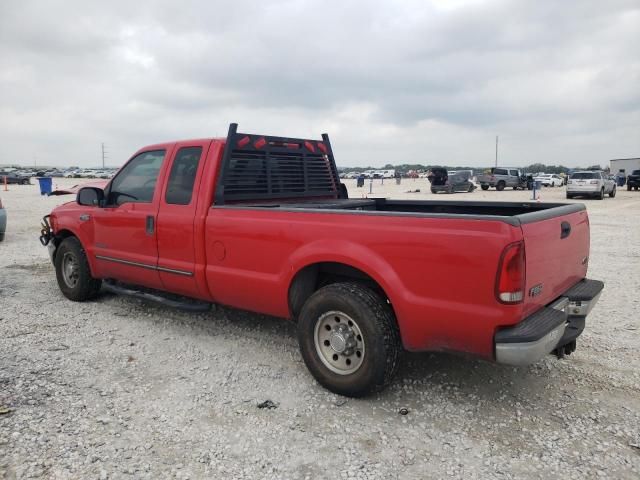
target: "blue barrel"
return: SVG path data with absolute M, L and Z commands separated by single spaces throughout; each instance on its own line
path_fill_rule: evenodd
M 40 177 L 38 178 L 40 189 L 41 196 L 42 195 L 50 195 L 52 191 L 52 178 L 50 177 Z

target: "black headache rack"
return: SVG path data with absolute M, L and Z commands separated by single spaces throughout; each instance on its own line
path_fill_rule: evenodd
M 250 134 L 237 132 L 237 124 L 232 123 L 229 129 L 215 196 L 215 205 L 250 200 L 260 200 L 306 198 L 342 198 L 344 194 L 340 182 L 328 135 L 323 133 L 322 140 L 313 140 Z

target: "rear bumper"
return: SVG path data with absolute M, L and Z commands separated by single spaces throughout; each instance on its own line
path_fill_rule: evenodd
M 519 366 L 528 365 L 536 362 L 549 353 L 574 341 L 583 332 L 586 317 L 598 301 L 604 285 L 601 281 L 584 279 L 566 292 L 552 303 L 533 314 L 514 326 L 501 329 L 497 331 L 494 338 L 495 350 L 495 358 L 498 363 Z
M 579 195 L 599 195 L 601 186 L 579 186 L 567 185 L 567 193 Z

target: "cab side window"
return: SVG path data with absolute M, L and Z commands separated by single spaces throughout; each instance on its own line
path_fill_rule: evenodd
M 180 149 L 176 155 L 171 170 L 166 191 L 165 200 L 167 204 L 186 205 L 191 203 L 195 179 L 202 151 L 202 147 L 186 147 Z
M 120 205 L 127 202 L 140 203 L 148 203 L 152 202 L 159 172 L 166 153 L 165 150 L 155 150 L 141 153 L 128 162 L 112 181 L 107 200 L 107 205 Z

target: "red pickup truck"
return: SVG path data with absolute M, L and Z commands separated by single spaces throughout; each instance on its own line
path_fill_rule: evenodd
M 604 284 L 586 278 L 589 256 L 589 220 L 583 204 L 422 201 L 391 200 L 382 198 L 350 199 L 339 179 L 328 135 L 312 140 L 239 133 L 233 123 L 227 137 L 155 144 L 139 150 L 103 188 L 95 186 L 79 189 L 76 201 L 59 206 L 45 218 L 41 242 L 49 247 L 61 291 L 69 300 L 82 301 L 97 296 L 103 283 L 125 292 L 165 292 L 167 301 L 175 303 L 177 295 L 286 318 L 297 322 L 299 345 L 306 365 L 317 380 L 329 390 L 356 397 L 383 388 L 393 378 L 403 351 L 454 351 L 513 365 L 527 365 L 554 351 L 559 356 L 572 352 Z

